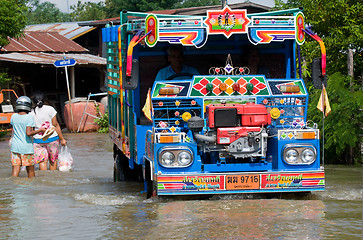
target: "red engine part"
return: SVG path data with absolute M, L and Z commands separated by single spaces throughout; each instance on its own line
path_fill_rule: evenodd
M 208 121 L 208 125 L 210 128 L 229 127 L 236 127 L 240 126 L 251 127 L 257 127 L 265 126 L 271 123 L 271 117 L 264 105 L 252 103 L 248 103 L 244 104 L 212 104 L 207 106 Z
M 251 103 L 248 103 L 244 105 L 244 107 L 242 117 L 242 126 L 265 126 L 271 124 L 271 118 L 270 113 L 269 115 L 266 108 L 264 105 Z
M 261 128 L 259 127 L 233 127 L 229 128 L 218 128 L 217 131 L 217 143 L 220 144 L 229 144 L 241 137 L 246 137 L 248 134 L 248 132 L 257 132 L 261 131 Z
M 219 127 L 232 127 L 236 126 L 241 125 L 240 121 L 236 122 L 241 118 L 240 116 L 243 112 L 243 105 L 241 104 L 212 104 L 207 106 L 208 120 L 208 125 L 210 128 Z

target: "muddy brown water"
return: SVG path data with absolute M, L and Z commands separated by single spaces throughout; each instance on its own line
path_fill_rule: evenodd
M 112 151 L 112 143 L 107 134 L 84 133 L 65 135 L 75 162 L 75 171 L 68 173 L 53 171 L 36 172 L 36 178 L 30 180 L 26 178 L 26 172 L 21 172 L 21 178 L 12 178 L 9 147 L 7 141 L 0 141 L 0 239 L 151 239 L 362 239 L 362 167 L 326 166 L 326 191 L 304 196 L 285 195 L 270 197 L 254 195 L 229 195 L 215 196 L 206 199 L 178 198 L 163 198 L 145 199 L 142 183 L 113 182 L 112 175 L 113 168 Z

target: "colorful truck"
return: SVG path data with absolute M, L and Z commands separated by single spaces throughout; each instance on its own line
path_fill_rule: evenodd
M 304 44 L 305 36 L 310 35 L 320 43 L 322 57 L 313 68 L 314 83 L 321 87 L 325 78 L 325 48 L 319 37 L 305 27 L 302 9 L 295 9 L 249 14 L 245 9 L 233 10 L 228 5 L 220 10 L 211 10 L 204 16 L 159 15 L 124 11 L 120 13 L 120 25 L 103 28 L 103 39 L 107 47 L 109 133 L 114 145 L 114 181 L 125 181 L 133 179 L 144 180 L 146 196 L 256 193 L 301 192 L 322 191 L 325 187 L 324 169 L 320 154 L 320 137 L 317 125 L 307 120 L 308 92 L 301 75 L 300 45 Z M 199 75 L 177 74 L 166 79 L 154 80 L 159 70 L 168 65 L 166 50 L 171 45 L 181 45 L 184 50 L 184 64 L 197 68 Z M 246 58 L 250 48 L 256 48 L 260 55 L 260 69 L 265 69 L 264 73 L 253 73 L 247 65 Z

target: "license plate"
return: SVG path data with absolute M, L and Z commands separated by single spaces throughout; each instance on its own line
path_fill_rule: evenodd
M 226 175 L 226 189 L 229 190 L 252 189 L 259 189 L 260 187 L 260 179 L 259 174 L 253 174 L 251 175 Z

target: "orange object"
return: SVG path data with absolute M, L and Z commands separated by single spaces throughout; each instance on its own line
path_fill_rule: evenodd
M 259 189 L 260 181 L 259 175 L 257 174 L 246 174 L 244 175 L 226 175 L 226 189 L 229 190 L 249 189 Z
M 0 102 L 1 106 L 0 111 L 0 124 L 7 125 L 5 124 L 10 124 L 10 120 L 12 116 L 15 112 L 15 102 L 18 97 L 14 90 L 10 89 L 2 89 L 0 92 Z
M 94 105 L 95 101 L 90 101 L 89 100 L 88 105 L 85 99 L 85 101 L 73 102 L 72 103 L 73 118 L 74 120 L 72 125 L 70 110 L 69 102 L 66 102 L 65 106 L 63 111 L 64 119 L 66 126 L 69 131 L 73 132 L 77 131 L 77 130 L 80 125 L 80 132 L 93 132 L 98 130 L 99 126 L 94 121 L 96 116 L 98 117 L 97 115 L 96 108 Z M 96 103 L 99 104 L 99 108 L 100 114 L 104 115 L 105 113 L 105 109 L 103 104 L 101 103 Z M 87 104 L 87 110 L 87 114 L 82 118 L 82 117 L 86 104 Z
M 316 136 L 315 132 L 297 132 L 296 135 L 296 139 L 315 139 L 316 137 Z
M 171 143 L 180 142 L 180 137 L 178 136 L 160 136 L 159 141 L 161 143 Z
M 219 85 L 219 89 L 222 91 L 226 91 L 227 87 L 226 83 L 222 83 Z
M 10 120 L 12 116 L 14 113 L 0 113 L 0 124 L 10 124 Z
M 300 91 L 300 87 L 297 85 L 284 85 L 280 86 L 280 91 L 284 93 L 299 93 Z
M 175 95 L 180 93 L 180 89 L 177 87 L 163 87 L 165 88 L 160 88 L 159 93 L 161 95 Z

